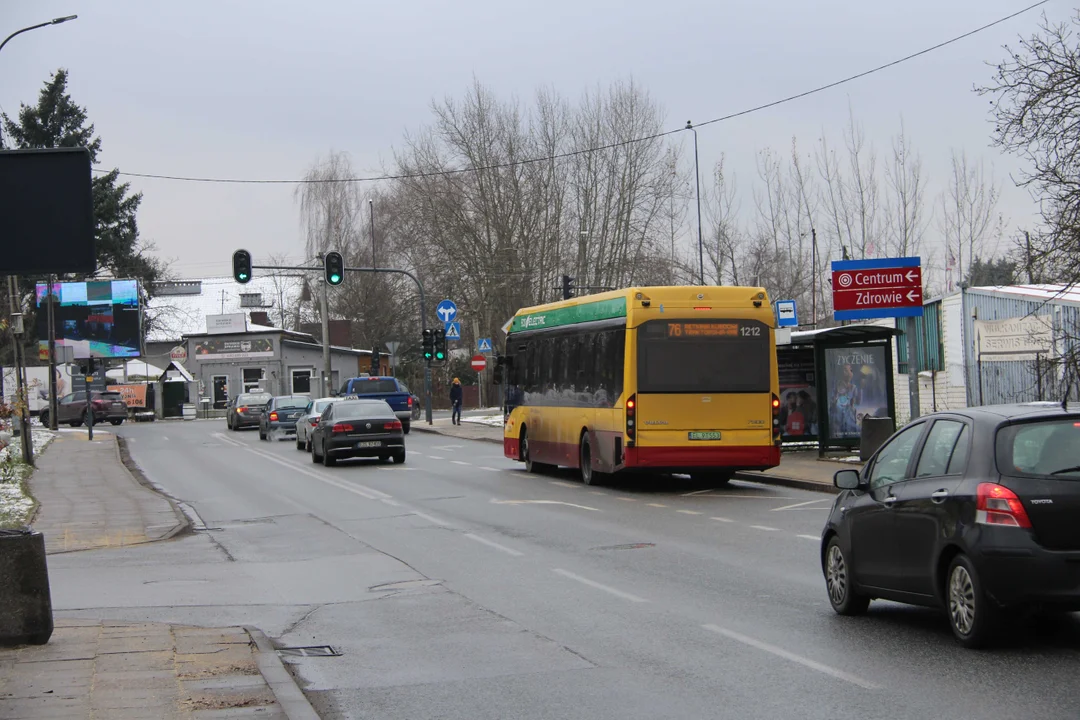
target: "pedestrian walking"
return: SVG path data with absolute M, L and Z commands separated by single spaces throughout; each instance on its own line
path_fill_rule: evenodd
M 450 398 L 452 405 L 452 424 L 461 425 L 461 411 L 463 395 L 463 390 L 459 378 L 455 377 L 452 382 L 450 393 Z

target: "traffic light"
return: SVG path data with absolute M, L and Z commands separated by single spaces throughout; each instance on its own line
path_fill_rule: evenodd
M 245 250 L 237 250 L 233 256 L 233 268 L 234 278 L 238 283 L 245 284 L 251 280 L 252 274 L 252 265 L 251 254 Z
M 434 331 L 430 329 L 423 329 L 423 355 L 425 360 L 430 362 L 433 358 L 434 354 Z
M 332 251 L 325 254 L 324 259 L 325 279 L 328 284 L 334 286 L 338 286 L 343 282 L 344 276 L 344 263 L 342 255 L 338 252 Z
M 371 356 L 371 360 L 370 375 L 375 376 L 380 375 L 381 363 L 381 355 L 379 350 L 373 349 Z
M 562 296 L 564 300 L 574 298 L 572 282 L 574 278 L 567 275 L 562 275 Z
M 445 331 L 437 328 L 434 332 L 434 357 L 435 361 L 440 362 L 444 361 L 447 357 Z

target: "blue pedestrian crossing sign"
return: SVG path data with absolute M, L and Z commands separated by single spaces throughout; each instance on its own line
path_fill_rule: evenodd
M 490 338 L 480 338 L 478 341 L 478 348 L 479 352 L 484 353 L 489 353 L 493 350 L 492 343 Z
M 792 327 L 797 327 L 798 323 L 796 309 L 796 302 L 793 300 L 779 300 L 775 304 L 777 323 L 777 327 L 781 328 Z
M 448 340 L 461 340 L 461 322 L 446 322 L 445 327 L 445 338 Z
M 437 317 L 444 323 L 450 323 L 456 319 L 458 312 L 456 304 L 449 299 L 445 299 L 437 305 L 436 310 Z

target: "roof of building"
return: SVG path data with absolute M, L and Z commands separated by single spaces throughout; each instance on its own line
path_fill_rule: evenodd
M 207 315 L 262 311 L 279 318 L 283 308 L 287 314 L 299 306 L 302 289 L 302 278 L 290 275 L 276 276 L 255 275 L 248 284 L 241 285 L 231 277 L 214 277 L 195 280 L 170 281 L 155 284 L 154 293 L 147 304 L 147 312 L 153 319 L 147 334 L 147 342 L 179 341 L 184 335 L 205 333 Z M 249 331 L 272 330 L 276 328 L 248 323 Z
M 1031 284 L 1030 285 L 990 286 L 970 287 L 969 291 L 979 291 L 992 294 L 1017 296 L 1028 299 L 1043 301 L 1074 303 L 1080 305 L 1080 287 L 1066 284 Z

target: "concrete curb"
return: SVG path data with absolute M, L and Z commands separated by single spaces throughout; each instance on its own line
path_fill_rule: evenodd
M 500 445 L 504 444 L 501 438 L 475 437 L 471 437 L 447 432 L 443 429 L 435 426 L 419 425 L 413 424 L 412 429 L 416 431 L 432 434 L 439 434 L 448 437 L 452 437 L 457 439 L 470 440 L 493 443 Z
M 173 528 L 160 537 L 149 542 L 158 542 L 171 539 L 180 535 L 192 532 L 192 521 L 180 507 L 177 500 L 169 495 L 160 487 L 149 480 L 131 457 L 125 438 L 119 435 L 114 435 L 116 442 L 116 449 L 118 458 L 123 466 L 137 483 L 166 499 L 172 508 L 175 516 L 180 520 Z
M 257 665 L 264 679 L 271 689 L 280 708 L 289 720 L 320 720 L 318 715 L 291 674 L 285 667 L 271 641 L 258 629 L 251 627 L 244 627 L 253 639 L 259 652 L 256 658 Z

